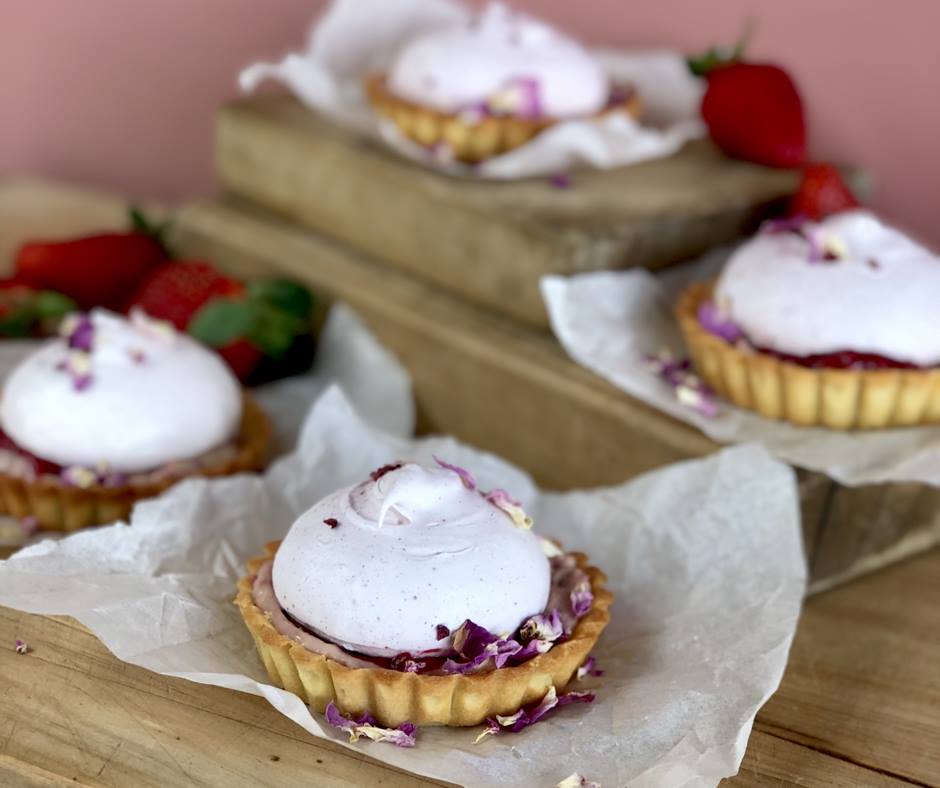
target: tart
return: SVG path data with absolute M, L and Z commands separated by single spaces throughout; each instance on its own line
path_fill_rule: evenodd
M 397 462 L 373 472 L 367 480 L 329 495 L 301 516 L 283 541 L 268 545 L 265 554 L 250 561 L 235 600 L 271 680 L 321 712 L 332 706 L 349 715 L 369 715 L 384 726 L 421 725 L 471 726 L 498 715 L 507 715 L 566 687 L 586 659 L 608 621 L 612 595 L 603 587 L 606 577 L 579 553 L 566 554 L 535 536 L 523 511 L 502 490 L 481 493 L 470 474 L 446 463 L 437 469 Z
M 798 219 L 766 223 L 757 236 L 736 250 L 716 282 L 692 284 L 681 297 L 675 311 L 697 374 L 722 397 L 768 418 L 786 420 L 797 425 L 843 429 L 897 427 L 940 422 L 940 334 L 936 308 L 940 292 L 940 258 L 865 210 L 852 210 L 815 222 Z
M 404 136 L 443 157 L 474 164 L 517 148 L 559 121 L 595 117 L 619 110 L 636 117 L 640 105 L 633 89 L 612 86 L 600 65 L 584 48 L 543 23 L 494 3 L 473 19 L 461 25 L 445 27 L 414 39 L 399 52 L 386 73 L 368 76 L 365 87 L 368 99 L 379 114 L 391 120 Z
M 19 518 L 40 529 L 66 531 L 127 518 L 136 501 L 157 495 L 178 481 L 191 476 L 217 476 L 263 468 L 269 444 L 270 427 L 264 412 L 245 393 L 219 356 L 169 325 L 136 311 L 129 319 L 102 309 L 65 318 L 60 335 L 23 360 L 6 379 L 0 403 L 0 511 Z

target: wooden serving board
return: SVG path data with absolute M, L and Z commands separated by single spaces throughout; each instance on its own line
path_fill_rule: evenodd
M 286 95 L 263 95 L 231 103 L 220 110 L 217 123 L 217 170 L 224 189 L 436 284 L 472 302 L 484 305 L 533 326 L 549 326 L 537 285 L 542 274 L 642 266 L 654 268 L 674 263 L 741 236 L 776 202 L 794 192 L 798 174 L 727 159 L 707 142 L 691 143 L 674 156 L 614 170 L 576 172 L 570 189 L 553 188 L 548 178 L 503 182 L 460 179 L 435 172 L 334 127 Z
M 320 293 L 349 302 L 366 320 L 382 342 L 395 352 L 412 376 L 421 430 L 453 434 L 464 441 L 500 454 L 531 472 L 538 482 L 550 488 L 565 489 L 616 483 L 665 464 L 710 453 L 719 447 L 696 430 L 638 402 L 568 359 L 553 337 L 466 302 L 419 279 L 379 263 L 361 253 L 232 200 L 187 205 L 177 217 L 175 243 L 188 254 L 213 259 L 245 277 L 285 273 L 304 281 Z M 940 490 L 917 484 L 890 484 L 846 488 L 817 473 L 800 472 L 804 537 L 814 592 L 918 552 L 940 541 Z

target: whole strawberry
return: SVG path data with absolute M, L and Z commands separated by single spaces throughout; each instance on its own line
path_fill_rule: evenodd
M 716 48 L 697 58 L 690 59 L 689 65 L 694 74 L 706 77 L 707 85 L 701 107 L 702 116 L 716 145 L 729 156 L 772 167 L 791 168 L 803 166 L 806 156 L 806 130 L 802 101 L 793 80 L 785 70 L 773 64 L 745 62 L 741 57 L 747 38 L 746 34 L 730 53 Z
M 832 214 L 858 207 L 859 202 L 841 177 L 840 171 L 830 164 L 818 163 L 806 167 L 799 187 L 790 204 L 788 214 L 792 216 L 802 216 L 814 220 L 820 220 Z

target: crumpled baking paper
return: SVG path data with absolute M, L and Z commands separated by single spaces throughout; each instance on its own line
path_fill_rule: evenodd
M 360 414 L 376 427 L 395 435 L 409 436 L 413 433 L 415 417 L 410 380 L 407 373 L 393 356 L 380 345 L 354 312 L 344 304 L 333 304 L 319 339 L 314 366 L 308 373 L 284 379 L 253 389 L 252 394 L 268 414 L 273 426 L 275 454 L 285 453 L 294 447 L 303 421 L 316 397 L 335 382 L 341 386 Z M 4 378 L 20 360 L 42 344 L 37 340 L 0 340 L 0 381 Z M 20 545 L 27 538 L 19 524 L 10 518 L 0 516 L 0 546 Z
M 919 482 L 940 487 L 940 426 L 856 431 L 840 431 L 814 427 L 802 427 L 767 419 L 717 398 L 719 413 L 710 419 L 677 402 L 673 390 L 644 365 L 643 356 L 667 349 L 677 358 L 688 356 L 672 309 L 683 289 L 692 281 L 707 281 L 718 275 L 730 252 L 728 248 L 714 251 L 694 263 L 656 275 L 643 270 L 587 273 L 567 278 L 553 275 L 542 279 L 541 288 L 554 332 L 570 357 L 638 399 L 700 429 L 705 435 L 721 443 L 759 443 L 776 457 L 801 468 L 822 472 L 840 483 L 851 486 L 902 481 Z
M 471 12 L 457 0 L 335 0 L 312 29 L 304 52 L 289 54 L 277 63 L 255 63 L 242 71 L 239 82 L 243 90 L 251 91 L 269 77 L 286 85 L 302 102 L 344 127 L 381 140 L 398 153 L 454 175 L 507 179 L 559 174 L 579 165 L 607 169 L 671 155 L 689 140 L 705 133 L 698 112 L 703 88 L 700 80 L 691 74 L 682 55 L 668 50 L 596 50 L 595 54 L 616 84 L 632 84 L 641 96 L 645 108 L 639 123 L 623 112 L 610 113 L 599 119 L 561 121 L 523 146 L 473 167 L 446 161 L 401 135 L 393 123 L 379 118 L 372 110 L 363 91 L 363 78 L 386 70 L 401 47 L 410 40 L 432 31 L 461 23 Z
M 780 682 L 806 584 L 794 474 L 758 447 L 739 447 L 651 473 L 620 486 L 565 494 L 539 492 L 525 473 L 491 455 L 440 437 L 410 441 L 379 432 L 360 419 L 337 387 L 321 396 L 304 425 L 297 452 L 279 460 L 265 475 L 187 481 L 135 509 L 131 526 L 118 524 L 32 545 L 0 565 L 0 604 L 36 613 L 72 615 L 87 626 L 121 659 L 164 674 L 257 694 L 315 736 L 333 739 L 396 767 L 471 786 L 553 786 L 575 770 L 606 786 L 705 786 L 737 771 L 756 712 Z M 605 676 L 577 683 L 598 693 L 593 705 L 570 705 L 526 731 L 473 741 L 480 729 L 421 728 L 414 750 L 369 741 L 352 745 L 291 693 L 272 687 L 232 600 L 247 558 L 259 554 L 267 541 L 283 537 L 294 518 L 330 491 L 358 481 L 386 462 L 404 457 L 431 464 L 433 454 L 471 469 L 484 488 L 505 487 L 534 515 L 537 530 L 589 555 L 608 574 L 615 597 L 611 621 L 594 651 Z

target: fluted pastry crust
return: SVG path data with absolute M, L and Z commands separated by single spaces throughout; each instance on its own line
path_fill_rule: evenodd
M 255 575 L 262 565 L 273 558 L 281 542 L 267 544 L 265 555 L 248 561 L 248 574 L 240 580 L 235 601 L 273 683 L 294 693 L 317 711 L 323 712 L 330 701 L 334 701 L 343 713 L 353 715 L 369 712 L 382 726 L 395 727 L 405 722 L 423 725 L 471 726 L 497 714 L 511 714 L 524 705 L 541 699 L 552 685 L 561 692 L 586 659 L 609 620 L 609 607 L 614 596 L 604 587 L 606 576 L 598 568 L 588 566 L 585 554 L 573 553 L 579 567 L 589 575 L 593 597 L 592 608 L 578 622 L 569 639 L 519 665 L 474 674 L 425 675 L 382 668 L 352 668 L 307 649 L 278 632 L 254 601 L 252 590 Z
M 697 316 L 700 305 L 712 297 L 713 284 L 696 283 L 687 288 L 678 302 L 675 312 L 698 375 L 722 397 L 743 408 L 755 411 L 770 419 L 785 420 L 800 426 L 821 426 L 843 430 L 909 426 L 940 422 L 940 369 L 814 369 L 776 358 L 739 343 L 733 344 L 706 331 Z

